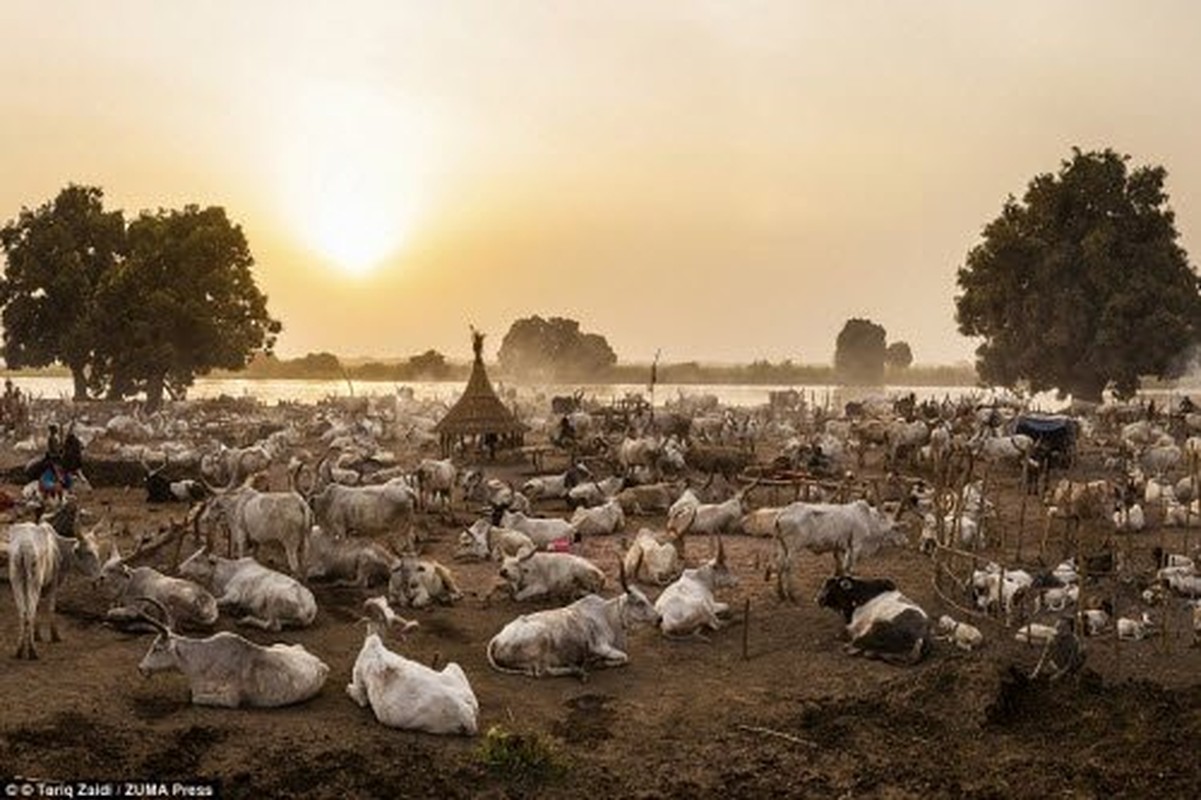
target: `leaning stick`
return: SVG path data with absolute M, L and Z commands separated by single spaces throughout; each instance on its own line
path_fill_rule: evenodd
M 782 732 L 763 727 L 744 725 L 736 725 L 738 729 L 746 732 L 753 733 L 779 738 L 790 742 L 796 744 L 816 749 L 820 746 L 814 742 L 807 740 Z
M 743 627 L 741 643 L 742 647 L 742 659 L 745 661 L 749 659 L 748 652 L 749 626 L 750 598 L 746 598 L 744 602 L 743 617 Z

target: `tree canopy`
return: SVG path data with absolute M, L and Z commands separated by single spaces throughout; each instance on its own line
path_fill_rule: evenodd
M 6 356 L 11 366 L 42 366 L 59 360 L 73 371 L 76 399 L 104 393 L 116 399 L 144 391 L 152 407 L 160 402 L 165 391 L 179 395 L 199 376 L 215 368 L 240 369 L 255 352 L 270 352 L 281 325 L 267 314 L 266 297 L 257 289 L 251 270 L 253 259 L 241 228 L 231 223 L 221 207 L 144 212 L 126 227 L 122 212 L 104 212 L 101 206 L 102 192 L 99 188 L 68 186 L 53 202 L 33 211 L 24 211 L 0 233 L 9 266 L 0 285 Z
M 836 347 L 834 360 L 836 373 L 843 382 L 856 385 L 875 385 L 883 382 L 886 353 L 886 332 L 884 327 L 867 319 L 853 318 L 846 321 L 836 340 Z
M 502 342 L 498 355 L 499 362 L 505 371 L 523 380 L 570 380 L 590 377 L 614 365 L 618 359 L 605 338 L 598 334 L 581 332 L 579 322 L 568 318 L 554 317 L 547 319 L 535 316 L 517 320 L 511 325 Z
M 95 306 L 96 291 L 102 279 L 114 269 L 126 250 L 125 222 L 121 211 L 104 211 L 102 188 L 71 184 L 59 192 L 56 198 L 33 210 L 24 209 L 0 230 L 0 244 L 7 260 L 5 274 L 0 280 L 0 318 L 4 327 L 4 357 L 9 367 L 40 367 L 59 362 L 71 369 L 77 400 L 87 397 L 88 374 L 98 342 L 108 335 Z
M 888 366 L 894 369 L 904 370 L 912 365 L 914 358 L 910 345 L 906 342 L 902 341 L 897 341 L 888 345 L 885 355 L 885 360 Z
M 1107 385 L 1124 397 L 1136 392 L 1141 376 L 1153 374 L 1165 378 L 1179 375 L 1201 333 L 1201 286 L 1178 237 L 1164 185 L 1167 173 L 1161 165 L 1128 169 L 1129 157 L 1109 150 L 1086 152 L 1075 149 L 1056 174 L 1041 174 L 1031 180 L 1021 201 L 1008 197 L 999 216 L 984 227 L 983 241 L 972 248 L 958 273 L 957 320 L 961 332 L 985 340 L 976 350 L 979 375 L 988 382 L 1009 386 L 1024 380 L 1034 392 L 1055 388 L 1083 399 L 1098 400 Z

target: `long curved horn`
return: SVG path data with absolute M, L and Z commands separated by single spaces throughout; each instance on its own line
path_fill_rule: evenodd
M 625 570 L 624 559 L 619 559 L 619 579 L 623 592 L 629 592 L 629 588 L 628 577 Z
M 158 608 L 163 615 L 164 622 L 156 619 L 144 611 L 139 611 L 138 617 L 150 623 L 162 633 L 169 636 L 173 633 L 173 620 L 169 610 L 162 602 L 155 598 L 148 596 L 140 596 L 133 598 L 137 601 L 143 601 L 153 605 Z

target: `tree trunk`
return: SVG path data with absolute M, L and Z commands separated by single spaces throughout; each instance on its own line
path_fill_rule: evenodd
M 73 400 L 77 402 L 83 402 L 90 399 L 87 388 L 87 381 L 84 372 L 84 366 L 80 365 L 70 365 L 74 387 L 74 393 Z
M 164 388 L 164 376 L 159 375 L 149 377 L 146 384 L 147 406 L 147 411 L 152 412 L 158 410 L 161 406 L 163 400 Z

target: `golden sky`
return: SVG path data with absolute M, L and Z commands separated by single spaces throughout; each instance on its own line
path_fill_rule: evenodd
M 985 223 L 1038 172 L 1053 171 L 1073 146 L 1114 149 L 1165 167 L 1184 247 L 1197 250 L 1201 233 L 1201 3 L 1183 2 L 870 2 L 434 1 L 8 0 L 0 4 L 0 220 L 46 201 L 69 182 L 101 185 L 110 205 L 128 212 L 194 203 L 223 205 L 247 233 L 270 309 L 286 326 L 277 349 L 286 357 L 324 349 L 344 355 L 405 356 L 434 346 L 454 358 L 470 357 L 469 322 L 490 333 L 490 355 L 513 319 L 535 313 L 572 316 L 609 339 L 622 360 L 737 361 L 761 358 L 826 362 L 844 319 L 866 315 L 912 346 L 919 363 L 944 363 L 969 357 L 974 345 L 954 330 L 954 273 Z

